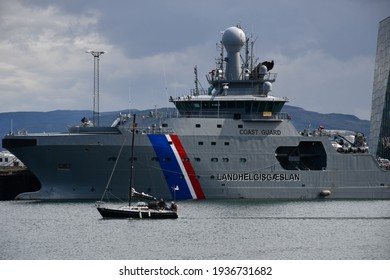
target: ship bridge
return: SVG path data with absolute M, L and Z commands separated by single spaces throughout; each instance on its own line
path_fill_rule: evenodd
M 254 52 L 249 50 L 250 45 L 253 49 L 253 45 L 240 27 L 235 26 L 227 29 L 223 32 L 220 48 L 221 52 L 215 69 L 212 70 L 205 76 L 209 84 L 208 90 L 200 89 L 198 85 L 197 68 L 194 69 L 195 77 L 195 89 L 191 90 L 190 94 L 175 98 L 170 97 L 170 102 L 173 102 L 182 117 L 209 117 L 241 119 L 248 121 L 273 121 L 288 118 L 287 114 L 282 114 L 281 110 L 288 98 L 281 98 L 269 95 L 272 90 L 272 85 L 276 80 L 277 74 L 270 72 L 274 65 L 274 61 L 264 61 L 260 63 L 255 63 L 253 57 L 247 55 Z M 240 50 L 245 45 L 245 59 L 242 60 Z M 224 50 L 228 53 L 225 58 Z
M 226 95 L 227 96 L 195 95 L 189 95 L 187 96 L 179 97 L 175 99 L 171 98 L 170 101 L 174 103 L 180 114 L 185 117 L 219 117 L 241 119 L 278 120 L 288 118 L 287 114 L 282 114 L 281 110 L 288 98 L 280 98 L 272 96 L 237 95 L 232 96 Z

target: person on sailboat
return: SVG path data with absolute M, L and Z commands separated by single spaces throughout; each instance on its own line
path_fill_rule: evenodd
M 158 203 L 158 207 L 160 210 L 164 210 L 166 208 L 166 204 L 163 198 L 162 197 Z
M 177 205 L 173 200 L 171 203 L 170 209 L 174 211 L 177 211 Z

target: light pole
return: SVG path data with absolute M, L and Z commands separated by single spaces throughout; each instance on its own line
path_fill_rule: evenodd
M 94 126 L 99 126 L 99 56 L 107 52 L 103 51 L 97 51 L 87 50 L 86 53 L 90 53 L 93 55 L 94 59 L 94 84 L 93 105 L 93 122 Z

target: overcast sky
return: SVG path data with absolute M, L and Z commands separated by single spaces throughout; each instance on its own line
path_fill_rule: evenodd
M 323 113 L 340 113 L 353 114 L 363 119 L 370 119 L 370 114 L 378 28 L 379 22 L 390 15 L 390 1 L 386 0 L 266 0 L 215 1 L 206 0 L 166 0 L 162 1 L 140 0 L 66 0 L 24 0 L 0 0 L 0 112 L 23 111 L 48 111 L 60 109 L 93 109 L 93 56 L 84 52 L 89 49 L 108 51 L 100 58 L 100 112 L 134 108 L 142 109 L 172 106 L 168 101 L 169 96 L 187 95 L 194 86 L 193 68 L 197 64 L 199 77 L 203 87 L 208 87 L 205 76 L 215 65 L 215 59 L 218 55 L 215 45 L 221 38 L 221 31 L 240 22 L 247 35 L 256 38 L 255 52 L 260 61 L 275 59 L 274 72 L 279 73 L 271 95 L 290 98 L 288 104 Z

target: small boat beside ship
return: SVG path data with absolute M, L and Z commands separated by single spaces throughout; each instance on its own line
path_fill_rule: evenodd
M 118 207 L 114 206 L 107 206 L 101 201 L 97 202 L 97 209 L 103 218 L 113 218 L 120 219 L 124 218 L 141 219 L 178 219 L 177 204 L 174 202 L 169 206 L 166 205 L 162 198 L 159 202 L 155 201 L 152 203 L 148 203 L 139 201 L 133 206 L 130 200 L 129 205 L 126 205 Z M 133 189 L 133 194 L 135 191 Z
M 14 155 L 10 152 L 6 150 L 2 150 L 4 151 L 0 151 L 0 168 L 5 167 L 24 167 L 24 164 Z
M 294 127 L 291 116 L 282 111 L 287 98 L 274 95 L 273 86 L 277 77 L 277 62 L 267 58 L 259 59 L 253 55 L 253 42 L 240 26 L 231 26 L 224 31 L 218 48 L 220 52 L 215 64 L 206 76 L 209 88 L 198 87 L 198 78 L 195 74 L 196 87 L 186 94 L 168 99 L 177 108 L 174 114 L 160 112 L 140 117 L 134 132 L 137 136 L 132 146 L 129 135 L 133 132 L 127 125 L 132 117 L 126 114 L 119 116 L 110 127 L 95 127 L 85 123 L 70 128 L 66 133 L 12 134 L 3 137 L 3 147 L 9 150 L 25 163 L 41 182 L 41 189 L 36 192 L 26 192 L 18 195 L 18 199 L 64 200 L 81 199 L 98 199 L 104 191 L 114 165 L 116 170 L 109 189 L 117 197 L 128 199 L 129 188 L 125 183 L 129 177 L 129 156 L 134 145 L 138 155 L 134 159 L 134 183 L 138 192 L 151 193 L 157 197 L 184 199 L 216 199 L 241 198 L 271 200 L 290 199 L 310 200 L 319 198 L 336 199 L 390 199 L 390 171 L 382 166 L 370 152 L 361 133 L 353 132 L 353 138 L 342 134 L 336 130 L 327 130 L 321 127 L 301 132 Z M 173 191 L 171 186 L 179 186 L 179 191 Z M 93 171 L 93 177 L 85 168 Z
M 134 156 L 134 142 L 136 122 L 136 114 L 133 115 L 132 136 L 132 145 L 130 161 L 130 172 L 128 205 L 118 207 L 106 206 L 102 201 L 105 196 L 108 194 L 110 179 L 101 200 L 96 203 L 97 209 L 103 218 L 122 218 L 145 219 L 174 219 L 178 218 L 176 201 L 173 201 L 170 207 L 166 206 L 165 202 L 162 197 L 159 202 L 156 202 L 156 198 L 147 194 L 137 192 L 134 188 L 133 182 Z M 153 203 L 138 202 L 136 205 L 132 205 L 132 199 L 136 197 L 141 199 L 155 202 Z

